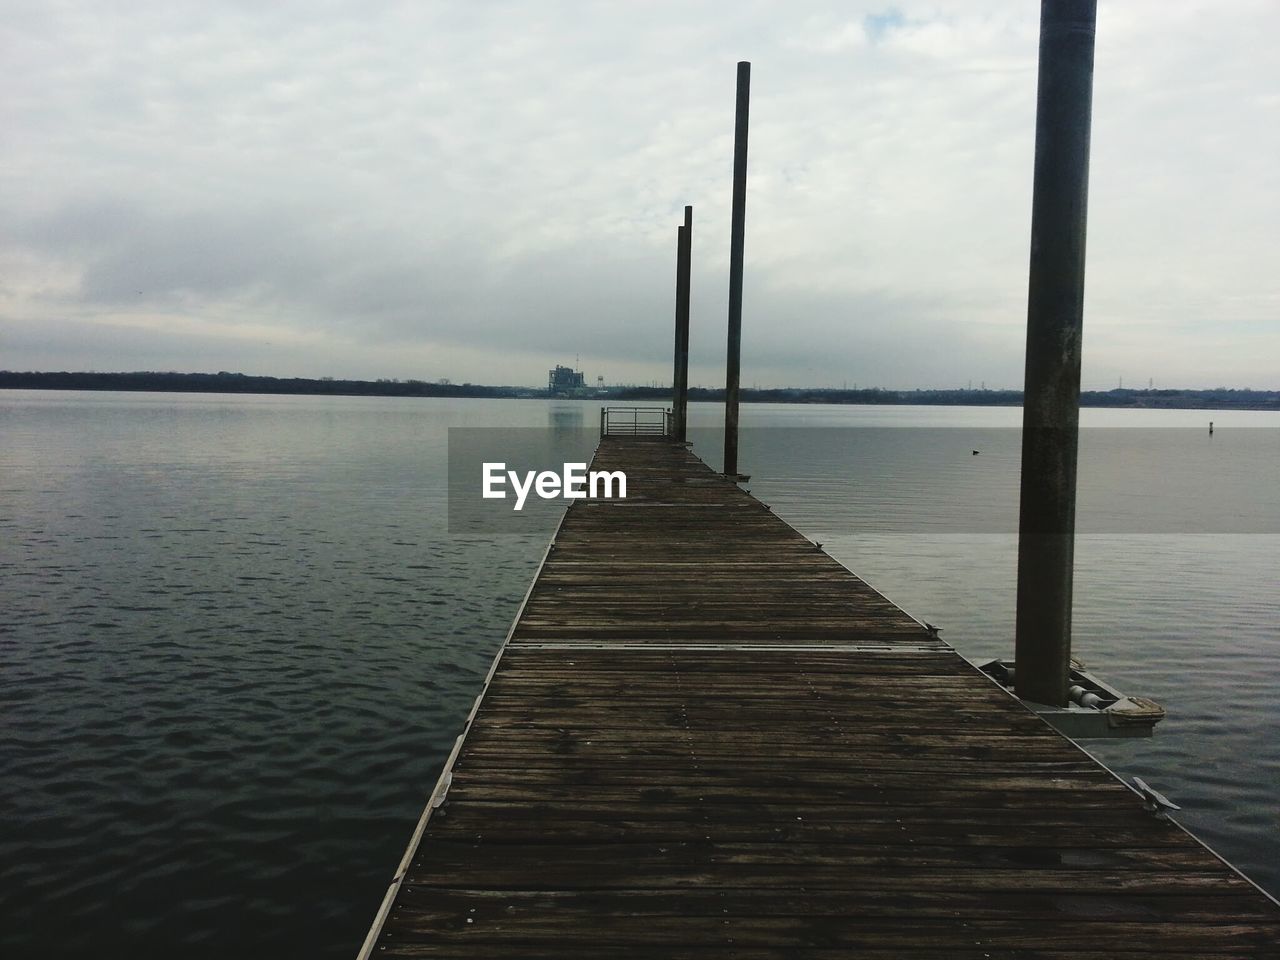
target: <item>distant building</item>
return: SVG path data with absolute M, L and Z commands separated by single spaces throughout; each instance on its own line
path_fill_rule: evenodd
M 548 382 L 548 393 L 553 396 L 569 396 L 577 394 L 585 389 L 585 377 L 583 373 L 566 366 L 558 365 L 549 371 Z

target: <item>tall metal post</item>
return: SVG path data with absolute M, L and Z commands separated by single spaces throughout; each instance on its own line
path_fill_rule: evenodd
M 1096 0 L 1042 0 L 1028 305 L 1019 533 L 1015 689 L 1020 698 L 1061 707 L 1066 704 L 1069 674 L 1088 173 L 1096 11 Z
M 725 402 L 724 475 L 737 476 L 742 296 L 744 245 L 750 75 L 750 62 L 742 61 L 737 66 L 736 109 L 731 231 L 727 364 Z
M 677 441 L 684 442 L 687 438 L 688 369 L 690 308 L 692 226 L 692 205 L 686 205 L 684 209 L 684 224 L 680 229 L 679 259 L 677 273 L 677 297 L 676 390 L 677 398 L 673 413 L 675 417 L 674 431 Z
M 681 380 L 682 366 L 681 361 L 683 276 L 686 240 L 686 228 L 682 225 L 677 228 L 677 247 L 675 293 L 675 310 L 673 364 L 672 435 L 677 436 L 682 398 L 682 387 Z

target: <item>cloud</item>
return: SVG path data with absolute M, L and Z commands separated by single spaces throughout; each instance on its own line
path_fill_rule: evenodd
M 873 42 L 880 42 L 894 32 L 899 30 L 907 25 L 907 21 L 901 10 L 896 8 L 892 8 L 883 12 L 867 14 L 863 19 L 862 24 L 865 36 Z
M 801 10 L 724 3 L 593 6 L 564 3 L 137 3 L 127 5 L 2 3 L 10 79 L 0 100 L 7 161 L 0 173 L 0 367 L 227 368 L 301 375 L 417 376 L 536 383 L 550 364 L 578 355 L 615 379 L 668 380 L 674 234 L 684 203 L 695 204 L 694 380 L 722 381 L 734 61 L 753 60 L 752 103 L 744 382 L 1020 383 L 1035 102 L 1035 9 L 988 0 L 945 5 L 811 4 Z M 1104 5 L 1100 13 L 1090 214 L 1086 381 L 1178 377 L 1187 385 L 1274 385 L 1280 322 L 1268 251 L 1280 204 L 1274 112 L 1280 73 L 1264 42 L 1280 24 L 1272 5 Z

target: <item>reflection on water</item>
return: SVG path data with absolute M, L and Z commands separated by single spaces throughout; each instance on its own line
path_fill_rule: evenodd
M 349 956 L 354 952 L 557 517 L 523 536 L 449 536 L 444 523 L 448 427 L 529 427 L 571 436 L 598 423 L 598 402 L 0 393 L 0 802 L 7 814 L 0 842 L 0 943 L 5 956 L 111 954 Z M 1141 478 L 1183 447 L 1159 447 L 1159 436 L 1097 460 L 1122 478 L 1095 506 L 1128 523 L 1081 537 L 1077 550 L 1076 650 L 1105 677 L 1170 708 L 1155 740 L 1090 746 L 1119 772 L 1143 777 L 1187 808 L 1183 819 L 1272 889 L 1280 888 L 1275 789 L 1280 777 L 1274 694 L 1280 675 L 1280 536 L 1192 533 L 1173 525 L 1164 481 Z M 1014 537 L 973 522 L 1015 509 L 1006 427 L 1016 426 L 1018 410 L 745 406 L 748 427 L 945 426 L 948 446 L 821 450 L 795 430 L 750 431 L 741 459 L 756 494 L 975 660 L 1012 650 Z M 1214 459 L 1181 464 L 1185 491 L 1210 490 L 1237 515 L 1265 529 L 1275 478 L 1233 454 L 1233 429 L 1280 426 L 1280 417 L 1215 413 Z M 1196 428 L 1204 413 L 1085 411 L 1086 426 Z M 691 405 L 699 454 L 716 463 L 718 407 Z M 926 526 L 886 526 L 892 517 L 934 517 Z
M 586 420 L 586 410 L 582 402 L 553 401 L 547 402 L 548 418 L 548 424 L 554 433 L 582 431 L 580 430 L 593 425 Z

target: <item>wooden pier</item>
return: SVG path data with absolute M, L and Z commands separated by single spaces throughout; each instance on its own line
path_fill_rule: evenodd
M 912 619 L 748 495 L 670 440 L 604 438 L 593 468 L 626 471 L 627 500 L 577 501 L 568 511 L 435 791 L 367 939 L 361 956 L 541 960 L 609 957 L 911 960 L 915 958 L 1280 958 L 1280 906 L 1182 829 L 1145 811 L 1140 797 Z

